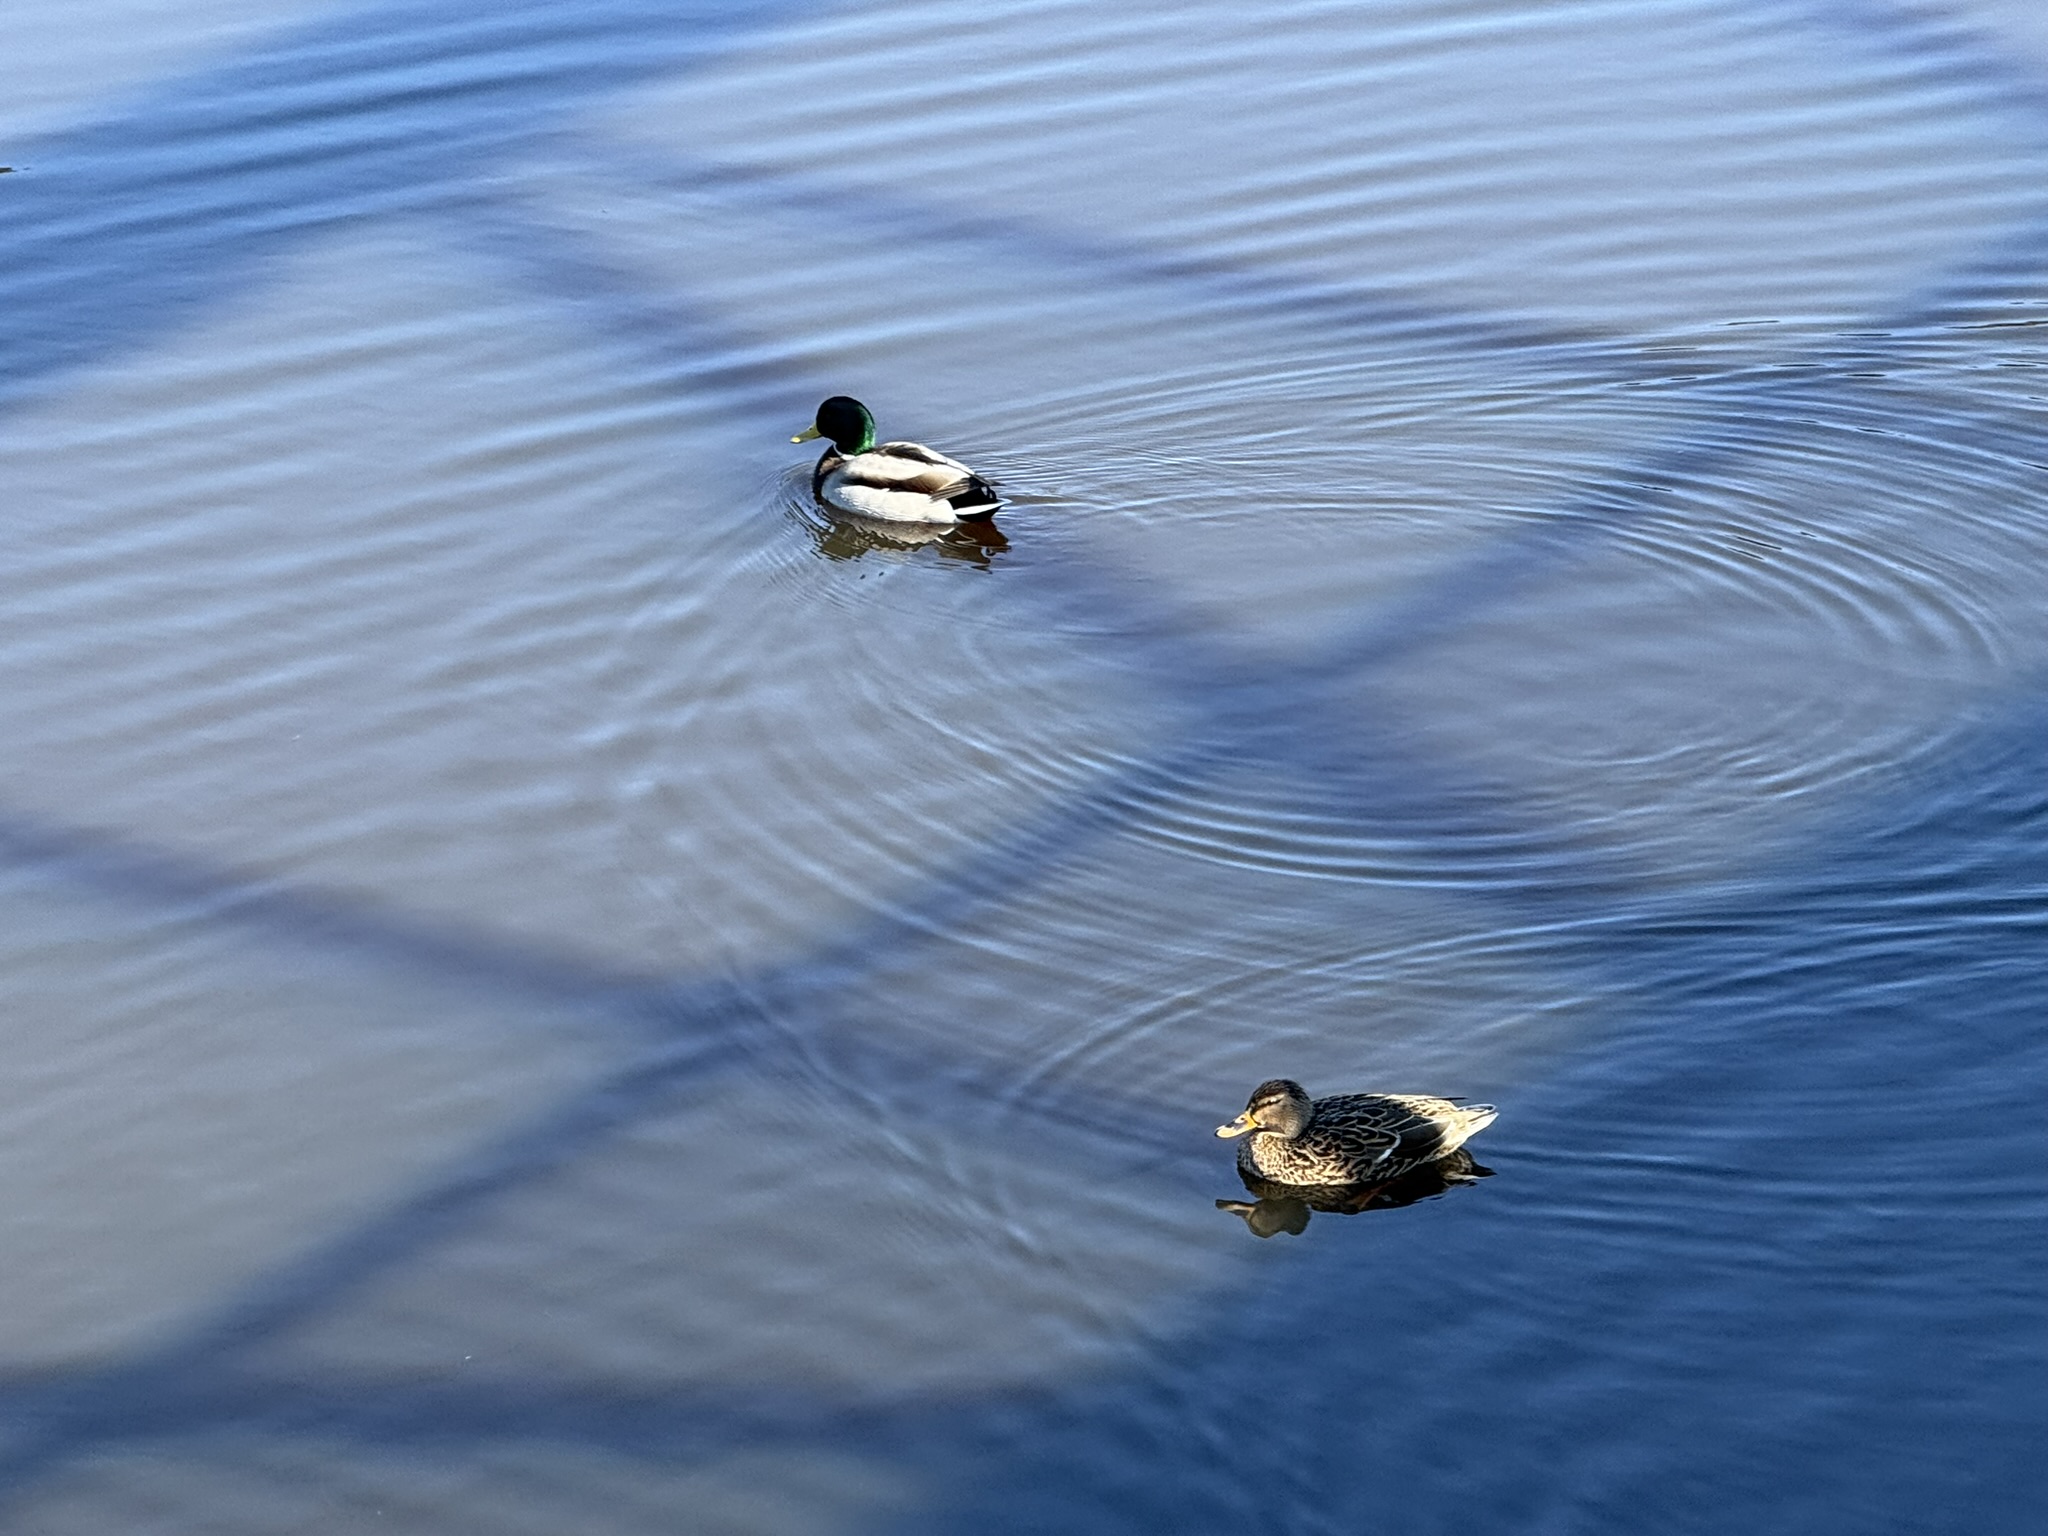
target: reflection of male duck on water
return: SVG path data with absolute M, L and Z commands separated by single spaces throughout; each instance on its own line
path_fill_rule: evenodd
M 997 554 L 1009 548 L 1009 542 L 992 521 L 964 522 L 948 526 L 868 523 L 848 517 L 825 519 L 814 516 L 803 518 L 819 554 L 836 561 L 858 560 L 867 555 L 901 555 L 927 548 L 940 558 L 966 562 L 987 569 Z

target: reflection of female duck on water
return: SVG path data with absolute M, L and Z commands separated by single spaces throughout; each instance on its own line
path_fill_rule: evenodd
M 1349 1214 L 1410 1204 L 1491 1174 L 1460 1149 L 1465 1141 L 1495 1119 L 1495 1107 L 1424 1095 L 1355 1093 L 1312 1100 L 1297 1082 L 1275 1078 L 1254 1089 L 1244 1112 L 1215 1131 L 1219 1137 L 1241 1138 L 1237 1160 L 1241 1180 L 1258 1199 L 1256 1204 L 1218 1200 L 1218 1206 L 1243 1216 L 1257 1236 L 1304 1230 L 1311 1210 Z
M 1493 1170 L 1477 1163 L 1462 1149 L 1387 1183 L 1317 1188 L 1277 1184 L 1240 1173 L 1254 1201 L 1216 1199 L 1216 1208 L 1241 1216 L 1254 1234 L 1264 1239 L 1283 1231 L 1296 1236 L 1305 1230 L 1313 1211 L 1350 1215 L 1369 1211 L 1395 1209 L 1439 1196 L 1492 1175 Z

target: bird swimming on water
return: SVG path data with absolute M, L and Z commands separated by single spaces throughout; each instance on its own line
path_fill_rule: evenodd
M 834 445 L 820 457 L 813 476 L 813 493 L 825 507 L 857 517 L 888 522 L 939 524 L 986 519 L 999 509 L 1000 501 L 989 482 L 962 463 L 921 444 L 904 441 L 876 443 L 873 416 L 859 400 L 836 395 L 821 403 L 813 425 L 791 439 L 795 443 L 823 437 Z
M 1497 1117 L 1497 1109 L 1489 1104 L 1464 1104 L 1435 1096 L 1396 1094 L 1351 1094 L 1312 1100 L 1297 1082 L 1276 1078 L 1255 1088 L 1242 1115 L 1215 1130 L 1219 1138 L 1243 1137 L 1236 1157 L 1241 1174 L 1270 1183 L 1302 1187 L 1380 1184 L 1448 1156 Z

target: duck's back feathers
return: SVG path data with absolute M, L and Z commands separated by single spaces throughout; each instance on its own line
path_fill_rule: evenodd
M 888 521 L 940 523 L 991 515 L 1001 504 L 989 483 L 960 462 L 918 443 L 893 440 L 852 456 L 829 450 L 819 461 L 813 483 L 815 495 L 827 505 L 859 516 Z

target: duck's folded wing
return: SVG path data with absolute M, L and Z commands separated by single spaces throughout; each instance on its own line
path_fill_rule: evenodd
M 977 478 L 965 465 L 918 443 L 897 441 L 884 443 L 847 463 L 848 479 L 878 487 L 915 492 L 943 500 Z
M 1319 1121 L 1308 1128 L 1297 1140 L 1296 1145 L 1306 1152 L 1325 1158 L 1339 1158 L 1357 1168 L 1364 1169 L 1385 1159 L 1400 1147 L 1402 1138 L 1393 1131 L 1373 1122 L 1361 1119 L 1346 1119 L 1333 1121 Z
M 1402 1163 L 1435 1156 L 1445 1147 L 1445 1123 L 1433 1110 L 1450 1107 L 1440 1100 L 1418 1095 L 1357 1095 L 1322 1106 L 1312 1131 L 1322 1131 L 1327 1121 L 1328 1133 L 1372 1162 L 1389 1156 Z

